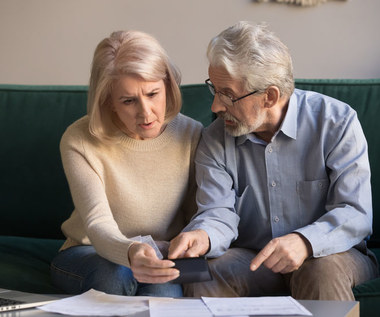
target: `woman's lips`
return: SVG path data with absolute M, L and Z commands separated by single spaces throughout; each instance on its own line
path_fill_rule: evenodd
M 151 123 L 147 123 L 139 124 L 139 125 L 142 129 L 146 129 L 147 130 L 152 128 L 154 124 L 154 122 L 149 122 Z

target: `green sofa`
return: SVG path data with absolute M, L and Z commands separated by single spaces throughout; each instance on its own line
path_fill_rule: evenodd
M 59 226 L 68 217 L 73 209 L 73 205 L 61 163 L 59 151 L 59 141 L 66 127 L 86 112 L 87 86 L 42 86 L 0 85 L 0 287 L 40 293 L 59 293 L 51 284 L 49 274 L 49 264 L 64 240 Z M 380 156 L 380 134 L 375 131 L 380 126 L 380 78 L 371 80 L 295 80 L 298 88 L 317 91 L 335 97 L 348 103 L 357 111 L 369 144 L 369 153 L 372 172 L 372 183 L 374 214 L 374 232 L 368 243 L 380 260 L 380 166 L 376 163 Z M 214 119 L 210 109 L 212 98 L 204 84 L 182 86 L 183 100 L 182 112 L 200 121 L 206 126 Z M 355 295 L 360 304 L 361 316 L 376 316 L 380 310 L 380 278 L 358 286 L 354 289 Z

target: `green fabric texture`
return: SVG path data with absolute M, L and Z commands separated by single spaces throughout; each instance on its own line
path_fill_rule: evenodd
M 356 300 L 360 302 L 360 316 L 371 317 L 375 317 L 379 316 L 380 306 L 380 278 L 365 282 L 355 287 L 353 290 L 354 295 Z M 379 261 L 380 261 L 380 248 L 372 248 L 371 250 L 373 251 Z
M 181 90 L 183 99 L 183 103 L 182 107 L 181 112 L 201 122 L 204 126 L 208 126 L 212 121 L 214 117 L 211 111 L 211 106 L 213 98 L 206 85 L 195 84 L 193 85 L 185 85 L 181 87 Z
M 59 151 L 60 138 L 67 126 L 86 113 L 87 86 L 44 86 L 0 85 L 0 247 L 0 288 L 8 288 L 40 293 L 59 293 L 50 283 L 49 265 L 64 239 L 60 229 L 61 223 L 69 216 L 73 209 L 73 205 L 61 163 Z M 317 91 L 346 102 L 356 110 L 369 144 L 369 153 L 372 175 L 372 184 L 374 215 L 373 224 L 374 232 L 368 244 L 380 260 L 380 167 L 377 163 L 380 153 L 380 139 L 377 135 L 378 120 L 380 116 L 380 79 L 357 80 L 343 79 L 296 79 L 296 88 Z M 207 127 L 215 117 L 210 110 L 213 98 L 205 84 L 182 85 L 183 104 L 181 112 L 201 122 Z M 380 278 L 355 287 L 354 293 L 360 304 L 361 316 L 376 316 L 372 313 L 380 311 Z
M 77 118 L 85 114 L 86 104 L 86 88 L 72 87 L 38 87 L 0 86 L 0 141 L 1 147 L 0 186 L 2 211 L 0 215 L 0 234 L 5 235 L 25 236 L 47 238 L 62 238 L 60 227 L 61 222 L 68 217 L 72 210 L 72 203 L 60 160 L 59 147 L 59 141 L 66 127 Z
M 50 262 L 57 253 L 64 240 L 48 239 L 44 239 L 8 236 L 0 236 L 0 288 L 16 289 L 29 292 L 48 293 L 57 293 L 61 292 L 52 286 L 50 280 Z

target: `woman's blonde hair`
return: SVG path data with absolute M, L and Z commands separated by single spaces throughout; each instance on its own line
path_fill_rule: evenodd
M 114 82 L 121 77 L 126 75 L 137 76 L 147 81 L 155 81 L 164 80 L 166 91 L 166 112 L 165 119 L 167 123 L 179 113 L 182 103 L 181 94 L 179 86 L 181 77 L 179 71 L 171 62 L 166 52 L 155 38 L 148 34 L 138 31 L 119 31 L 111 34 L 110 37 L 103 39 L 96 48 L 93 59 L 89 86 L 87 106 L 87 113 L 89 117 L 89 129 L 91 134 L 99 139 L 112 139 L 112 137 L 118 129 L 112 121 L 111 96 Z

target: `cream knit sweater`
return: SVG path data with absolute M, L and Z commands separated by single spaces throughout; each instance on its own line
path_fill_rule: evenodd
M 88 127 L 89 121 L 87 115 L 72 124 L 63 135 L 60 145 L 62 160 L 75 208 L 69 219 L 62 224 L 62 230 L 67 239 L 62 249 L 77 245 L 93 245 L 99 255 L 115 263 L 129 267 L 128 250 L 132 242 L 129 238 L 139 235 L 150 235 L 156 240 L 168 241 L 178 234 L 196 211 L 195 202 L 194 155 L 201 133 L 202 125 L 198 122 L 179 113 L 167 126 L 163 133 L 155 139 L 141 140 L 132 139 L 125 135 L 121 136 L 117 143 L 103 143 L 90 135 Z

